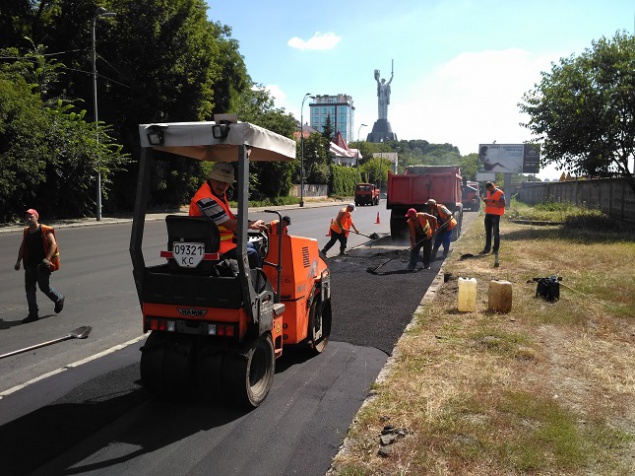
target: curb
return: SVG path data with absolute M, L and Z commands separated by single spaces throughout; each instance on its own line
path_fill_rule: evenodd
M 377 376 L 374 383 L 376 384 L 384 382 L 396 367 L 398 359 L 400 355 L 399 346 L 404 336 L 414 327 L 417 313 L 423 308 L 430 305 L 436 298 L 437 294 L 444 282 L 445 260 L 429 287 L 411 317 L 410 321 L 397 341 L 394 346 L 391 354 Z M 361 405 L 354 417 L 347 431 L 347 433 L 338 451 L 332 461 L 338 456 L 347 452 L 349 443 L 354 438 L 349 436 L 349 432 L 360 412 L 376 398 L 376 394 L 370 389 L 368 395 Z M 335 473 L 336 469 L 331 462 L 331 465 L 325 476 L 331 476 Z

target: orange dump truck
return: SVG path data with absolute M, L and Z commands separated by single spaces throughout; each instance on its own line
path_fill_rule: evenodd
M 366 205 L 379 205 L 380 197 L 380 193 L 379 189 L 374 184 L 368 183 L 361 183 L 356 186 L 354 201 L 357 206 Z

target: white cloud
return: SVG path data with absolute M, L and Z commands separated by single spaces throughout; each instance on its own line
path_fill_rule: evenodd
M 287 94 L 277 85 L 265 85 L 265 89 L 275 100 L 276 107 L 283 107 L 282 104 L 286 103 Z
M 300 38 L 296 37 L 291 38 L 288 42 L 288 45 L 299 50 L 331 50 L 338 44 L 342 37 L 340 37 L 331 32 L 323 34 L 319 32 L 316 32 L 313 37 L 306 41 Z
M 534 57 L 526 51 L 518 49 L 461 54 L 419 81 L 408 91 L 399 92 L 396 77 L 389 112 L 389 121 L 400 139 L 425 139 L 432 143 L 450 143 L 459 147 L 462 156 L 477 151 L 479 143 L 521 143 L 531 138 L 530 131 L 518 124 L 527 121 L 527 117 L 520 112 L 518 105 L 524 93 L 532 89 L 541 79 L 540 72 L 550 70 L 550 63 L 560 56 Z

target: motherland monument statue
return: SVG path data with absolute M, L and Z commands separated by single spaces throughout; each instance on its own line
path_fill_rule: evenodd
M 391 88 L 391 84 L 394 77 L 394 60 L 392 63 L 390 80 L 387 83 L 385 78 L 380 78 L 380 69 L 374 69 L 374 77 L 377 84 L 378 112 L 378 120 L 374 123 L 372 131 L 368 134 L 367 141 L 372 142 L 383 142 L 386 140 L 397 140 L 396 134 L 392 132 L 392 129 L 388 120 L 388 105 L 390 104 Z

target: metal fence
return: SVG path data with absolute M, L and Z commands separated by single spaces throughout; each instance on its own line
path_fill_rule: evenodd
M 624 221 L 635 222 L 635 195 L 625 178 L 607 178 L 601 179 L 554 182 L 524 182 L 512 192 L 518 194 L 517 196 L 520 201 L 531 204 L 550 202 L 566 202 L 594 209 L 599 209 L 610 217 Z

